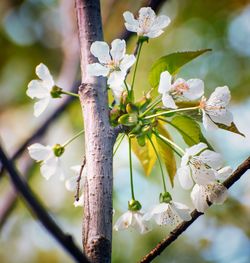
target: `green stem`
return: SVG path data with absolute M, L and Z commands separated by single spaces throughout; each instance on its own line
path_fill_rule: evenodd
M 79 98 L 79 95 L 75 93 L 70 92 L 62 90 L 61 89 L 61 94 L 64 94 L 72 96 Z
M 148 136 L 147 136 L 154 150 L 158 160 L 160 167 L 162 177 L 164 192 L 167 192 L 166 183 L 165 181 L 163 169 L 159 154 L 158 153 L 150 137 Z
M 129 141 L 129 157 L 130 173 L 130 178 L 131 192 L 132 200 L 135 200 L 134 192 L 133 179 L 132 163 L 131 147 L 131 139 L 129 138 L 128 137 Z
M 148 106 L 148 108 L 138 117 L 142 117 L 147 113 L 155 106 L 159 103 L 161 102 L 161 96 L 158 96 L 155 101 Z
M 180 147 L 172 141 L 169 139 L 165 137 L 160 134 L 158 134 L 154 132 L 155 135 L 168 145 L 172 148 L 179 157 L 182 157 L 185 153 L 185 151 Z M 176 152 L 175 148 L 179 150 L 182 153 L 180 154 L 177 150 Z
M 136 73 L 139 59 L 143 43 L 144 42 L 139 42 L 138 45 L 139 45 L 138 49 L 138 53 L 137 55 L 135 68 L 133 76 L 131 89 L 131 93 L 133 92 L 133 88 L 134 86 Z
M 149 116 L 147 116 L 143 119 L 147 119 L 155 117 L 165 115 L 163 114 L 168 114 L 178 112 L 193 110 L 199 109 L 201 107 L 197 106 L 194 106 L 196 107 L 182 108 L 173 110 L 160 112 Z
M 113 157 L 114 157 L 119 147 L 125 136 L 125 134 L 124 134 L 119 138 L 119 142 L 117 144 L 115 149 L 113 153 Z
M 82 134 L 84 133 L 84 130 L 82 130 L 70 139 L 65 142 L 62 146 L 62 147 L 66 147 L 68 145 Z

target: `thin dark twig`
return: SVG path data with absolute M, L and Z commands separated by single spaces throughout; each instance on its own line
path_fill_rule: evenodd
M 32 191 L 26 182 L 22 180 L 18 172 L 14 166 L 11 160 L 8 159 L 1 146 L 0 147 L 0 159 L 3 165 L 8 172 L 10 178 L 12 182 L 16 189 L 24 199 L 26 203 L 33 213 L 47 230 L 77 262 L 89 262 L 85 256 L 82 252 L 76 245 L 73 240 L 72 236 L 65 234 L 59 226 L 55 222 L 44 208 L 37 199 Z
M 158 256 L 171 244 L 196 220 L 199 216 L 203 215 L 203 213 L 201 213 L 196 210 L 195 210 L 191 213 L 192 219 L 189 221 L 183 222 L 176 227 L 173 231 L 171 231 L 169 235 L 160 242 L 159 242 L 157 246 L 141 259 L 140 263 L 146 263 L 150 262 Z M 227 188 L 230 188 L 235 182 L 239 180 L 244 173 L 249 169 L 250 169 L 250 157 L 248 157 L 242 164 L 238 166 L 238 167 L 228 179 L 224 181 L 223 185 Z
M 84 156 L 83 160 L 79 174 L 79 175 L 76 182 L 77 182 L 77 186 L 76 190 L 75 199 L 77 201 L 79 201 L 80 183 L 81 179 L 83 170 L 86 164 L 86 156 Z

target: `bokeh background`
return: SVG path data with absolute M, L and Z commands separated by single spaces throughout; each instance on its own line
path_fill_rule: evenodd
M 141 95 L 143 90 L 148 89 L 147 74 L 154 60 L 173 51 L 194 50 L 204 48 L 213 48 L 212 52 L 206 54 L 183 67 L 180 73 L 183 78 L 203 78 L 206 85 L 206 94 L 210 94 L 217 86 L 229 85 L 232 93 L 232 102 L 230 107 L 238 127 L 246 136 L 245 138 L 222 130 L 209 133 L 203 132 L 215 148 L 224 155 L 225 163 L 235 168 L 250 154 L 250 4 L 248 0 L 212 0 L 208 1 L 198 0 L 166 0 L 159 12 L 170 16 L 172 22 L 163 35 L 143 47 L 136 84 L 137 97 Z M 74 82 L 80 79 L 78 44 L 73 1 L 37 0 L 0 0 L 0 129 L 1 141 L 11 157 L 16 148 L 35 130 L 62 101 L 57 99 L 40 118 L 33 117 L 33 103 L 25 94 L 28 82 L 35 77 L 34 70 L 36 65 L 42 62 L 48 65 L 59 86 L 70 90 Z M 181 237 L 154 262 L 186 262 L 246 263 L 250 262 L 250 175 L 248 171 L 239 182 L 230 189 L 230 199 L 222 206 L 214 206 L 203 216 L 198 219 Z M 31 215 L 20 199 L 15 204 L 4 221 L 3 217 L 6 207 L 13 198 L 13 191 L 5 174 L 0 180 L 0 263 L 25 262 L 73 262 L 70 258 Z M 65 231 L 73 235 L 76 241 L 81 244 L 81 225 L 82 209 L 73 207 L 74 193 L 66 191 L 64 183 L 53 177 L 48 182 L 41 177 L 38 165 L 34 164 L 27 155 L 27 150 L 17 162 L 18 169 L 29 179 L 29 184 Z M 159 241 L 168 234 L 171 228 L 157 227 L 151 232 L 142 236 L 133 231 L 115 232 L 113 238 L 113 262 L 136 262 Z M 118 37 L 124 29 L 122 13 L 127 10 L 135 12 L 145 2 L 130 0 L 101 0 L 102 8 L 105 40 L 109 42 Z M 47 144 L 62 143 L 80 130 L 83 124 L 79 103 L 75 102 L 70 105 L 61 117 L 57 119 L 39 142 Z M 116 211 L 114 221 L 127 207 L 127 202 L 130 198 L 127 144 L 125 140 L 114 159 L 114 207 Z M 157 202 L 160 189 L 160 180 L 159 171 L 156 166 L 150 177 L 146 178 L 136 157 L 134 157 L 134 167 L 136 195 L 146 210 Z M 63 157 L 68 177 L 73 175 L 68 168 L 72 165 L 80 164 L 83 153 L 83 138 L 71 144 Z M 176 187 L 171 192 L 175 200 L 186 203 L 192 207 L 189 192 L 181 190 L 176 179 Z M 135 36 L 128 44 L 129 51 L 134 50 Z M 184 148 L 183 142 L 178 135 L 172 135 Z

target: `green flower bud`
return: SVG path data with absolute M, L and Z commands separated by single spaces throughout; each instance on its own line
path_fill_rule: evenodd
M 55 156 L 58 157 L 59 157 L 64 153 L 65 149 L 64 147 L 59 144 L 55 144 L 52 149 L 53 149 L 54 153 Z
M 169 203 L 172 199 L 172 198 L 169 192 L 163 192 L 165 193 L 160 193 L 159 199 L 160 203 Z
M 128 209 L 131 211 L 139 211 L 141 208 L 142 207 L 139 201 L 135 200 L 132 199 L 132 200 L 128 202 Z
M 62 89 L 56 86 L 55 86 L 51 89 L 50 94 L 52 98 L 61 98 L 62 90 Z

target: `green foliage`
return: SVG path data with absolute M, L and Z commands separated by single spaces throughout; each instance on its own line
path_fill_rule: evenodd
M 178 52 L 167 55 L 160 58 L 153 64 L 149 73 L 149 82 L 153 88 L 155 88 L 159 85 L 160 76 L 162 72 L 167 70 L 171 74 L 176 74 L 182 66 L 208 51 L 211 51 L 211 49 L 201 49 L 203 50 Z

